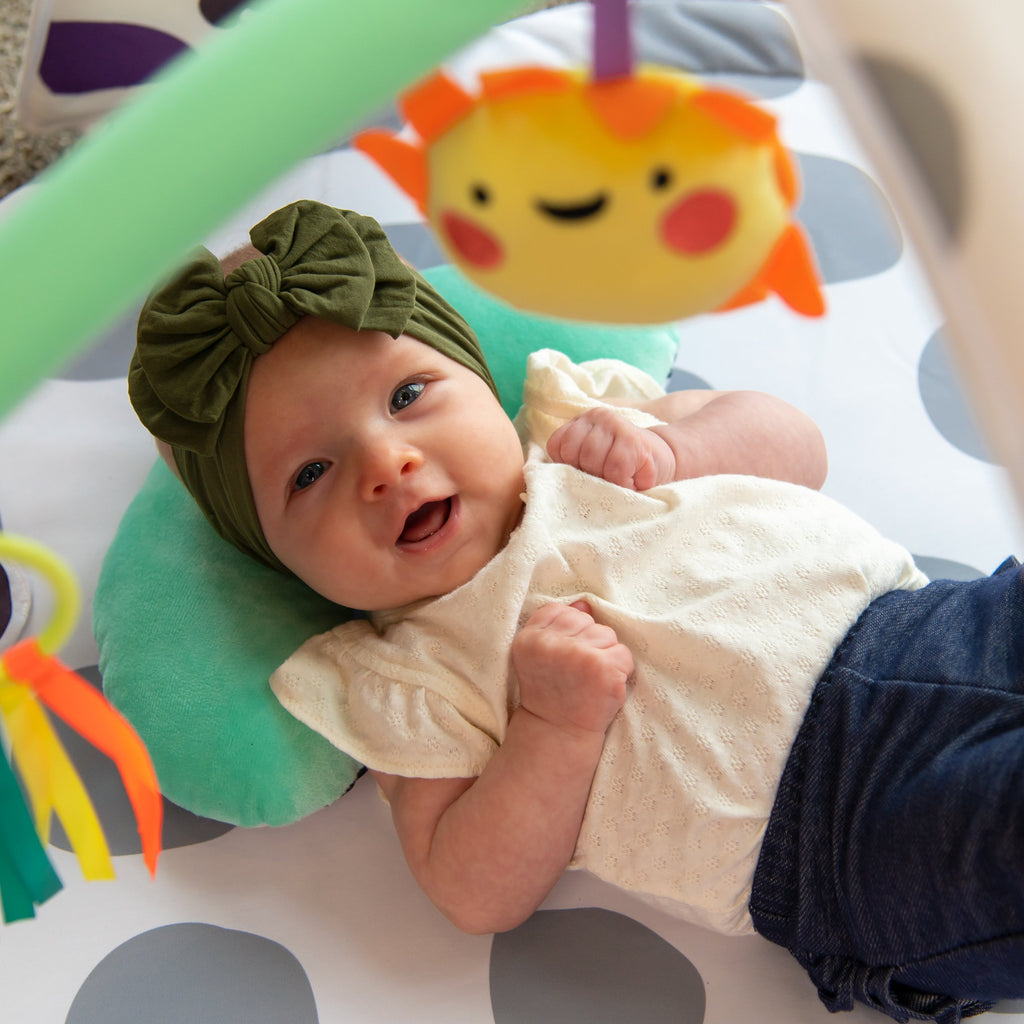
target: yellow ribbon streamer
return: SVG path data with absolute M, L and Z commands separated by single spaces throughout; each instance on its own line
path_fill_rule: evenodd
M 60 820 L 86 880 L 113 879 L 114 873 L 108 845 L 92 802 L 46 714 L 28 687 L 15 682 L 0 668 L 0 712 L 10 739 L 12 760 L 19 770 L 29 797 L 37 830 L 44 841 L 48 838 L 51 818 L 54 812 Z

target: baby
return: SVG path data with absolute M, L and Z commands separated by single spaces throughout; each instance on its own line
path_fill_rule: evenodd
M 517 424 L 504 416 L 473 332 L 422 278 L 400 261 L 373 220 L 303 201 L 280 210 L 252 229 L 253 257 L 229 273 L 205 250 L 143 308 L 130 379 L 131 400 L 213 525 L 243 552 L 297 576 L 329 599 L 370 614 L 306 642 L 271 682 L 284 706 L 369 767 L 389 803 L 409 866 L 429 897 L 461 928 L 482 932 L 513 928 L 538 907 L 567 866 L 587 869 L 690 920 L 731 934 L 755 930 L 788 948 L 807 969 L 827 1006 L 836 1011 L 861 1000 L 901 1020 L 957 1021 L 1024 992 L 1023 820 L 1018 793 L 1024 776 L 1021 576 L 1013 559 L 984 581 L 927 583 L 907 552 L 817 491 L 825 475 L 824 450 L 816 427 L 788 404 L 758 393 L 682 392 L 666 395 L 646 376 L 608 360 L 577 366 L 551 351 L 533 356 Z

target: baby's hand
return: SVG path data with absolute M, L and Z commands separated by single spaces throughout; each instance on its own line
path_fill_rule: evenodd
M 627 680 L 633 670 L 633 657 L 611 628 L 596 623 L 586 602 L 581 601 L 571 605 L 553 603 L 543 606 L 531 616 L 512 642 L 512 657 L 520 687 L 520 703 L 527 711 L 557 727 L 603 734 L 625 701 Z
M 665 439 L 654 431 L 635 426 L 614 410 L 606 407 L 596 407 L 577 416 L 554 431 L 548 440 L 547 451 L 553 461 L 573 466 L 585 472 L 626 488 L 642 491 L 674 479 L 676 468 L 675 454 Z

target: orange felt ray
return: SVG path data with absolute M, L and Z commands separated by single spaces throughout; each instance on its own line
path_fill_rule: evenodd
M 669 82 L 625 78 L 596 82 L 589 85 L 585 92 L 587 99 L 610 132 L 624 139 L 637 138 L 649 133 L 668 113 L 678 94 Z
M 417 205 L 421 210 L 425 210 L 428 186 L 427 175 L 427 163 L 424 151 L 419 147 L 396 137 L 393 133 L 383 129 L 370 129 L 355 136 L 352 141 L 354 147 L 374 160 Z
M 796 206 L 799 195 L 799 179 L 792 156 L 777 140 L 774 145 L 774 164 L 776 177 L 780 191 L 790 209 Z
M 472 110 L 475 104 L 474 98 L 443 72 L 436 72 L 399 97 L 399 109 L 404 117 L 426 143 L 432 143 Z
M 780 237 L 759 277 L 769 289 L 777 294 L 794 311 L 810 317 L 822 316 L 825 311 L 825 303 L 818 284 L 816 270 L 810 248 L 802 231 L 797 225 L 791 224 Z
M 545 92 L 550 93 L 567 91 L 572 85 L 572 79 L 566 72 L 549 68 L 528 66 L 481 73 L 480 78 L 480 101 L 487 101 L 508 98 L 531 93 Z
M 151 874 L 155 874 L 160 849 L 163 806 L 155 773 L 147 751 L 132 727 L 96 690 L 55 658 L 43 654 L 35 640 L 21 641 L 3 654 L 3 665 L 10 678 L 29 686 L 40 700 L 85 739 L 113 760 L 119 771 L 138 823 L 144 859 Z
M 715 89 L 707 89 L 695 94 L 692 101 L 694 106 L 751 142 L 767 142 L 775 140 L 776 118 L 770 113 L 742 98 L 730 92 Z
M 714 311 L 719 313 L 727 312 L 763 301 L 769 294 L 768 290 L 758 278 L 747 284 L 720 306 L 716 307 Z

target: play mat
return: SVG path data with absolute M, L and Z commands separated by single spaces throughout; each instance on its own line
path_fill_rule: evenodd
M 65 886 L 30 919 L 0 926 L 0 1019 L 19 1024 L 203 1021 L 212 1024 L 412 1024 L 527 1024 L 571 1021 L 664 1024 L 823 1023 L 831 1019 L 795 961 L 759 937 L 727 938 L 687 925 L 579 873 L 567 873 L 535 916 L 513 932 L 492 937 L 461 935 L 430 906 L 407 871 L 385 807 L 366 777 L 321 809 L 284 826 L 238 827 L 165 803 L 164 851 L 155 881 L 148 877 L 126 796 L 109 761 L 69 735 L 66 745 L 92 795 L 115 857 L 116 881 L 85 883 L 59 829 L 52 834 L 50 855 Z M 1008 477 L 988 451 L 965 400 L 944 341 L 944 323 L 898 217 L 827 87 L 818 80 L 782 7 L 757 2 L 639 0 L 632 6 L 638 56 L 747 91 L 778 117 L 783 141 L 796 154 L 804 191 L 797 213 L 818 258 L 828 310 L 822 319 L 797 316 L 774 297 L 732 312 L 696 316 L 675 329 L 669 388 L 751 388 L 774 392 L 811 414 L 826 434 L 831 466 L 825 490 L 910 549 L 932 577 L 971 577 L 989 572 L 1024 545 Z M 137 310 L 133 310 L 29 394 L 0 424 L 0 524 L 55 549 L 73 567 L 85 595 L 85 614 L 61 657 L 98 687 L 100 656 L 91 615 L 100 570 L 123 516 L 154 467 L 154 448 L 129 407 L 125 384 Z M 313 198 L 376 216 L 404 256 L 419 268 L 436 268 L 445 260 L 418 208 L 366 156 L 343 143 L 302 163 L 235 214 L 206 243 L 220 254 L 243 242 L 248 225 L 292 199 Z M 496 29 L 451 59 L 452 72 L 468 82 L 479 70 L 530 62 L 562 67 L 586 61 L 590 5 L 579 3 L 532 14 Z M 0 574 L 0 650 L 47 622 L 50 596 L 13 564 Z M 1024 1004 L 1005 1004 L 984 1020 L 1024 1023 Z M 860 1007 L 843 1019 L 859 1024 L 885 1019 Z M 372 123 L 397 127 L 396 113 L 381 110 Z M 24 198 L 17 192 L 0 207 L 0 217 Z

